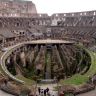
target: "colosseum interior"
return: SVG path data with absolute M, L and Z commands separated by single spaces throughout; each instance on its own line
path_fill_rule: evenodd
M 96 87 L 96 30 L 96 11 L 90 11 L 70 13 L 62 13 L 54 14 L 50 16 L 47 15 L 49 14 L 39 14 L 34 3 L 30 1 L 6 0 L 0 0 L 0 91 L 0 96 L 92 96 L 90 95 L 82 95 L 85 93 L 92 91 L 96 92 L 95 85 Z

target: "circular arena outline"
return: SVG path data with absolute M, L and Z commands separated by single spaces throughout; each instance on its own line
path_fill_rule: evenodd
M 3 55 L 1 58 L 1 66 L 3 70 L 9 77 L 10 78 L 16 81 L 17 82 L 24 84 L 25 82 L 13 76 L 7 69 L 5 65 L 5 61 L 10 54 L 14 51 L 17 51 L 15 50 L 25 45 L 26 44 L 51 44 L 49 43 L 54 44 L 58 44 L 58 43 L 62 44 L 66 43 L 64 44 L 74 44 L 74 42 L 67 41 L 59 40 L 54 41 L 56 40 L 50 40 L 50 38 L 47 42 L 47 40 L 39 40 L 26 42 L 18 44 L 9 48 L 8 49 Z M 86 51 L 90 54 L 90 53 L 87 49 Z M 89 89 L 91 90 L 90 87 Z M 77 93 L 79 93 L 78 91 Z M 91 59 L 92 59 L 92 58 L 91 57 Z M 89 68 L 89 70 L 90 70 L 90 69 Z M 93 86 L 92 87 L 93 89 Z M 81 93 L 82 93 L 82 92 L 81 91 Z
M 25 45 L 26 44 L 59 44 L 57 43 L 62 44 L 74 44 L 74 42 L 72 41 L 56 40 L 46 39 L 48 40 L 40 40 L 32 41 L 21 43 L 7 49 L 7 51 L 2 55 L 1 60 L 1 66 L 4 72 L 12 79 L 18 82 L 23 83 L 25 82 L 21 80 L 14 77 L 7 69 L 5 65 L 5 61 L 10 54 L 17 49 Z M 6 49 L 6 48 L 5 47 L 5 49 Z

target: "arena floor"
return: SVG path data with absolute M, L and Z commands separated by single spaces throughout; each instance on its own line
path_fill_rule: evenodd
M 96 96 L 96 88 L 95 90 L 82 94 L 76 96 Z
M 0 96 L 13 96 L 13 95 L 3 92 L 5 91 L 0 90 Z

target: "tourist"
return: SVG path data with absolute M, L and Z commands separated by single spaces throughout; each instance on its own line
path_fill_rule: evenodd
M 41 92 L 41 96 L 43 96 L 43 90 L 42 88 L 40 94 Z
M 46 91 L 48 95 L 49 90 L 48 86 L 46 90 Z
M 41 90 L 41 89 L 42 88 L 38 87 L 38 92 L 40 96 Z
M 46 96 L 46 92 L 48 91 L 44 90 L 44 96 Z

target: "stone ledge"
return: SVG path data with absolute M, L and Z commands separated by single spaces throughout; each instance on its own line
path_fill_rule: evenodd
M 79 94 L 85 93 L 95 89 L 95 85 L 91 84 L 85 84 L 77 87 L 69 85 L 62 86 L 59 90 L 59 93 L 72 93 L 76 95 Z

